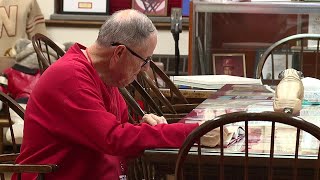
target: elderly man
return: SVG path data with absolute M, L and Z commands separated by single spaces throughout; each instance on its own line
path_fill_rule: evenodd
M 46 70 L 39 80 L 29 99 L 25 116 L 25 124 L 23 141 L 21 149 L 21 153 L 16 162 L 23 164 L 57 164 L 60 168 L 55 172 L 47 175 L 46 179 L 92 179 L 111 180 L 125 177 L 125 165 L 128 158 L 137 156 L 148 148 L 172 147 L 177 148 L 182 144 L 186 137 L 199 124 L 167 124 L 165 118 L 150 114 L 143 116 L 144 123 L 136 126 L 128 123 L 128 111 L 124 100 L 118 91 L 118 87 L 123 87 L 132 82 L 140 71 L 148 69 L 150 60 L 157 43 L 157 31 L 149 18 L 135 10 L 123 10 L 115 13 L 102 25 L 97 40 L 87 48 L 77 43 L 70 48 L 66 54 Z M 24 175 L 32 179 L 33 175 Z

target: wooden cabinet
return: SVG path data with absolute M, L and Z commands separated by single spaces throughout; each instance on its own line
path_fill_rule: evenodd
M 255 69 L 259 56 L 268 46 L 281 39 L 290 35 L 301 33 L 308 33 L 309 19 L 309 14 L 320 14 L 320 3 L 290 2 L 229 2 L 215 3 L 196 0 L 191 2 L 191 13 L 189 21 L 189 31 L 190 35 L 189 42 L 189 51 L 188 74 L 213 74 L 213 54 L 245 54 L 246 77 L 254 77 Z

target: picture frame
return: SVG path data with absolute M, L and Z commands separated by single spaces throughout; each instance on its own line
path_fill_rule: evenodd
M 139 11 L 149 16 L 167 16 L 168 2 L 168 0 L 132 0 L 132 9 L 138 10 Z
M 216 75 L 230 75 L 235 76 L 246 77 L 246 71 L 245 54 L 241 54 L 238 53 L 234 54 L 212 54 L 213 74 Z
M 271 55 L 269 55 L 264 65 L 263 64 L 262 75 L 263 79 L 267 80 L 268 79 L 272 79 L 279 80 L 279 79 L 278 75 L 284 70 L 286 69 L 286 54 L 281 52 L 276 52 L 278 53 L 273 53 L 274 65 L 274 73 L 272 76 L 272 60 Z M 294 62 L 296 62 L 296 55 L 293 51 L 292 53 L 288 54 L 288 68 L 290 68 L 299 69 L 298 64 Z M 261 51 L 257 51 L 255 67 L 257 68 L 257 66 L 261 56 L 263 55 L 264 51 L 265 50 L 259 50 Z
M 108 15 L 109 13 L 109 1 L 107 0 L 101 1 L 103 0 L 88 0 L 84 1 L 76 0 L 59 0 L 59 3 L 60 5 L 58 10 L 60 14 L 73 14 L 92 15 Z

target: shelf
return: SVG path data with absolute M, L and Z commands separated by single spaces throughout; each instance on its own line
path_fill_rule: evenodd
M 53 14 L 50 16 L 50 20 L 46 20 L 46 24 L 47 26 L 66 27 L 74 27 L 93 28 L 99 28 L 103 23 L 109 16 L 97 15 L 86 15 L 66 14 Z M 158 29 L 170 29 L 171 24 L 170 23 L 170 17 L 149 17 L 153 22 L 157 28 Z M 182 20 L 182 26 L 184 30 L 188 30 L 189 24 L 189 18 L 187 17 L 183 17 Z

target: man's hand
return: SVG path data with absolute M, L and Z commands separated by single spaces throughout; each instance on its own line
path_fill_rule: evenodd
M 153 114 L 145 114 L 142 118 L 141 122 L 147 123 L 151 125 L 152 126 L 154 126 L 158 124 L 167 124 L 167 123 L 166 119 L 162 116 L 161 117 Z

